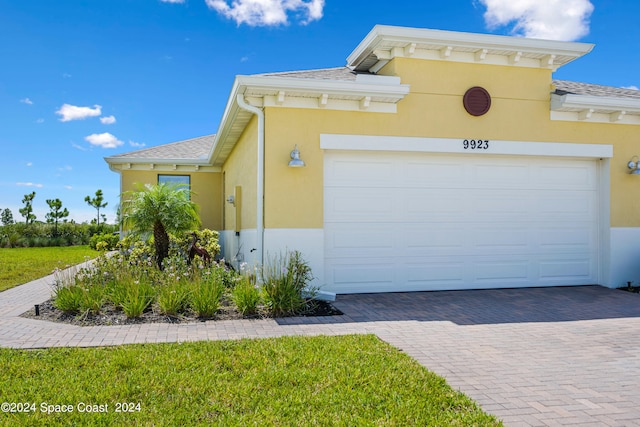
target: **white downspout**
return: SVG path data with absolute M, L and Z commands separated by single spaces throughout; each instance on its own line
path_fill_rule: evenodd
M 256 215 L 257 241 L 257 259 L 261 266 L 264 264 L 264 113 L 262 109 L 251 105 L 246 102 L 242 94 L 237 94 L 237 102 L 239 107 L 256 115 L 258 119 L 258 145 L 257 158 L 257 211 Z

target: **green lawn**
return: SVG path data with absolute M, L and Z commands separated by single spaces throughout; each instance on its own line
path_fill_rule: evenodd
M 34 413 L 0 413 L 0 426 L 26 425 L 39 426 L 93 425 L 184 426 L 200 425 L 239 426 L 368 426 L 493 426 L 502 424 L 492 416 L 483 413 L 475 403 L 462 394 L 451 389 L 442 378 L 426 370 L 410 357 L 369 334 L 338 337 L 287 337 L 272 339 L 141 345 L 95 348 L 71 348 L 40 350 L 22 350 L 0 349 L 0 401 L 27 405 Z M 85 413 L 87 407 L 109 411 L 102 413 Z M 61 412 L 67 404 L 72 412 Z
M 55 268 L 65 268 L 85 261 L 87 256 L 93 258 L 98 256 L 99 252 L 92 250 L 87 246 L 72 246 L 66 247 L 22 248 L 0 248 L 0 292 L 16 286 L 42 277 L 51 274 Z

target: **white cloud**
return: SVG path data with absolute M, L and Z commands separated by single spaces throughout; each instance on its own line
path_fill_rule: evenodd
M 58 171 L 71 171 L 72 169 L 72 167 L 68 165 L 66 165 L 63 167 L 58 168 Z
M 250 26 L 273 26 L 287 24 L 290 13 L 304 24 L 322 18 L 325 0 L 233 0 L 230 6 L 226 0 L 205 0 L 208 7 L 215 10 L 227 18 L 234 20 L 239 25 L 244 23 Z
M 38 118 L 36 121 L 37 124 L 41 124 L 45 122 L 45 119 L 43 118 Z
M 78 150 L 83 151 L 88 151 L 87 148 L 77 144 L 73 143 L 72 142 L 72 147 Z
M 162 2 L 167 3 L 171 3 L 180 4 L 185 3 L 185 0 L 159 0 Z
M 33 163 L 32 162 L 28 162 L 27 161 L 26 166 L 29 167 L 33 166 Z
M 100 120 L 102 124 L 112 124 L 116 122 L 116 118 L 112 115 L 110 116 L 101 117 Z
M 32 187 L 39 188 L 43 188 L 44 186 L 43 184 L 28 182 L 17 182 L 16 184 L 17 186 Z
M 88 107 L 83 107 L 75 106 L 68 104 L 63 104 L 57 112 L 55 113 L 63 117 L 59 121 L 65 122 L 75 120 L 81 120 L 85 119 L 89 117 L 95 117 L 101 115 L 101 105 L 94 105 L 94 108 Z
M 64 185 L 64 188 L 68 190 L 72 190 L 74 188 L 70 185 Z
M 632 85 L 628 86 L 624 86 L 621 88 L 625 89 L 636 90 L 640 90 L 638 86 Z
M 28 98 L 21 99 L 20 102 L 28 105 L 33 105 L 33 102 L 27 97 Z
M 144 143 L 140 143 L 133 141 L 130 140 L 129 143 L 130 146 L 140 148 L 144 147 L 147 145 Z
M 113 135 L 107 132 L 108 133 L 96 134 L 92 134 L 84 138 L 90 143 L 90 144 L 104 148 L 115 148 L 124 144 L 123 142 L 119 140 Z
M 62 77 L 65 78 L 71 78 L 72 76 L 71 74 L 67 73 L 63 73 Z
M 479 0 L 487 9 L 484 15 L 485 23 L 490 29 L 513 24 L 512 33 L 526 37 L 531 38 L 571 41 L 577 40 L 589 33 L 590 16 L 594 9 L 593 4 L 588 0 Z

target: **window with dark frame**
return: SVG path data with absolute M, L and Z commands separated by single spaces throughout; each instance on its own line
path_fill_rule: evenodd
M 183 185 L 185 189 L 189 191 L 191 189 L 190 184 L 190 175 L 166 175 L 158 174 L 158 184 L 172 184 Z M 190 199 L 190 193 L 189 196 Z

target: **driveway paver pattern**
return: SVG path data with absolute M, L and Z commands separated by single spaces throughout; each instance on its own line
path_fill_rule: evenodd
M 446 378 L 450 385 L 473 398 L 488 412 L 499 416 L 507 426 L 577 425 L 582 426 L 640 426 L 640 295 L 595 286 L 345 295 L 338 296 L 335 306 L 344 312 L 343 316 L 202 322 L 183 324 L 156 324 L 82 327 L 23 318 L 18 316 L 50 297 L 53 277 L 49 276 L 0 293 L 0 346 L 23 349 L 68 346 L 99 346 L 124 344 L 271 337 L 287 335 L 336 335 L 356 333 L 372 333 L 407 353 L 427 368 Z

